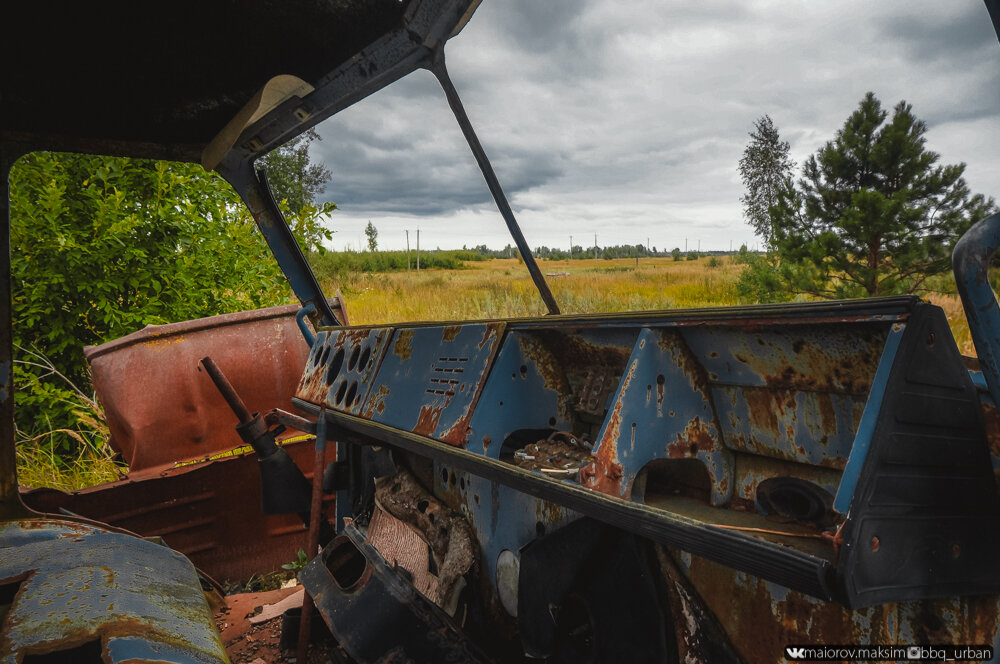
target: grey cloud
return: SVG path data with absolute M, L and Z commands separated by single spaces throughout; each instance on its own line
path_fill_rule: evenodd
M 941 152 L 945 162 L 968 161 L 972 172 L 996 173 L 989 160 L 997 139 L 982 129 L 996 126 L 1000 97 L 996 74 L 1000 51 L 981 1 L 873 3 L 868 0 L 788 5 L 724 2 L 675 4 L 650 0 L 622 3 L 605 0 L 488 0 L 448 48 L 449 68 L 484 146 L 532 242 L 552 244 L 569 232 L 586 232 L 585 225 L 600 227 L 608 243 L 633 242 L 644 226 L 658 225 L 681 238 L 700 229 L 726 247 L 730 238 L 750 238 L 740 218 L 741 185 L 735 168 L 755 118 L 770 113 L 799 161 L 830 139 L 869 88 L 889 107 L 904 98 L 930 126 L 929 148 Z M 322 125 L 316 152 L 335 174 L 327 194 L 343 208 L 362 214 L 409 214 L 464 219 L 493 208 L 489 193 L 437 85 L 430 75 L 421 71 Z M 479 242 L 458 233 L 457 245 Z
M 929 12 L 914 15 L 886 16 L 880 20 L 881 28 L 886 35 L 901 42 L 911 58 L 928 63 L 942 63 L 961 66 L 970 62 L 977 52 L 988 50 L 996 55 L 996 36 L 989 21 L 985 20 L 986 10 L 982 5 L 954 3 L 947 3 L 948 13 Z

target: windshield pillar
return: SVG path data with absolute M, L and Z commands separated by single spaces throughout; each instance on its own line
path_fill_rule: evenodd
M 313 320 L 318 326 L 339 326 L 344 324 L 334 313 L 290 228 L 273 197 L 264 171 L 257 171 L 248 159 L 232 159 L 236 152 L 231 152 L 216 170 L 232 185 L 247 206 L 293 291 L 303 307 L 312 304 L 314 308 Z
M 533 256 L 513 213 L 496 175 L 474 130 L 458 94 L 447 72 L 443 47 L 437 49 L 429 67 L 443 88 L 449 104 L 485 179 L 491 193 L 538 291 L 544 302 L 550 315 L 558 315 L 560 310 Z

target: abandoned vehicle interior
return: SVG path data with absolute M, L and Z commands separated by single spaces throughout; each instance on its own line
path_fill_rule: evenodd
M 985 274 L 1000 240 L 1000 214 L 982 221 L 961 240 L 953 262 L 979 360 L 962 357 L 941 309 L 915 297 L 589 315 L 561 315 L 446 70 L 445 44 L 473 18 L 479 0 L 363 0 L 248 2 L 106 3 L 51 10 L 36 2 L 6 6 L 0 97 L 0 169 L 7 189 L 13 162 L 32 151 L 64 151 L 199 163 L 223 176 L 244 200 L 299 303 L 149 328 L 85 352 L 117 449 L 130 465 L 126 479 L 73 493 L 18 489 L 14 445 L 8 195 L 4 194 L 0 303 L 0 662 L 229 662 L 212 614 L 214 578 L 242 578 L 278 568 L 303 547 L 310 558 L 298 576 L 307 593 L 302 614 L 319 614 L 347 662 L 668 662 L 782 662 L 786 644 L 1000 643 L 1000 569 L 994 540 L 1000 531 L 1000 309 Z M 549 314 L 533 318 L 356 326 L 349 323 L 350 303 L 323 293 L 256 164 L 261 155 L 419 68 L 436 76 Z M 50 66 L 84 51 L 117 63 L 118 70 Z M 1000 27 L 1000 3 L 990 0 L 982 19 Z M 57 57 L 34 57 L 42 37 Z

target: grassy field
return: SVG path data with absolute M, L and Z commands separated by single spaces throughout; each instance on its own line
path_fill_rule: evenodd
M 469 263 L 461 270 L 431 270 L 385 273 L 355 273 L 339 284 L 329 280 L 322 285 L 329 292 L 341 288 L 352 324 L 374 324 L 400 321 L 466 320 L 544 315 L 545 309 L 523 263 L 516 259 L 495 259 L 490 261 Z M 737 305 L 741 303 L 734 285 L 744 266 L 723 255 L 713 262 L 709 256 L 693 261 L 674 261 L 670 258 L 641 258 L 636 266 L 635 259 L 551 261 L 540 261 L 539 265 L 563 313 L 613 312 Z M 947 315 L 960 350 L 967 355 L 975 354 L 960 301 L 949 277 L 937 279 L 940 288 L 953 291 L 925 293 L 921 296 L 942 307 Z
M 484 262 L 467 263 L 465 269 L 352 275 L 347 283 L 323 285 L 342 289 L 353 324 L 361 324 L 397 321 L 476 319 L 542 315 L 545 309 L 524 265 L 518 259 L 496 259 Z M 642 258 L 636 268 L 635 259 L 551 261 L 540 261 L 540 266 L 563 313 L 613 312 L 738 304 L 734 283 L 743 266 L 735 264 L 727 257 L 721 257 L 716 267 L 708 267 L 710 258 L 676 262 L 668 258 Z
M 542 315 L 546 311 L 524 265 L 517 258 L 468 262 L 462 269 L 431 269 L 418 272 L 351 273 L 338 282 L 321 278 L 328 294 L 340 289 L 346 301 L 351 323 L 357 325 L 415 321 L 468 320 Z M 674 261 L 670 258 L 641 258 L 637 265 L 634 259 L 553 261 L 541 260 L 539 265 L 564 313 L 614 312 L 736 305 L 740 303 L 735 284 L 744 266 L 727 257 L 706 257 L 693 261 Z M 107 446 L 97 446 L 66 469 L 27 445 L 18 448 L 20 482 L 28 486 L 49 486 L 69 490 L 116 479 L 121 468 L 111 462 Z M 923 295 L 945 310 L 960 349 L 964 354 L 975 355 L 958 296 L 942 292 Z M 949 288 L 950 280 L 944 276 L 936 280 L 942 290 Z

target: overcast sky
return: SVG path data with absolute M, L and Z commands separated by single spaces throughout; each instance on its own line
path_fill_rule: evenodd
M 661 0 L 484 0 L 465 30 L 445 47 L 451 75 L 530 246 L 591 245 L 635 244 L 648 242 L 658 248 L 725 249 L 759 243 L 742 219 L 737 165 L 755 118 L 769 113 L 798 164 L 829 140 L 869 89 L 890 109 L 903 98 L 929 126 L 926 145 L 948 163 L 967 162 L 966 178 L 973 191 L 1000 198 L 1000 48 L 982 0 L 799 2 L 665 2 Z M 334 173 L 325 195 L 341 208 L 332 218 L 334 248 L 357 247 L 369 218 L 379 230 L 379 248 L 404 248 L 408 228 L 412 246 L 419 225 L 422 248 L 486 245 L 498 248 L 512 242 L 441 91 L 432 75 L 421 70 L 321 124 L 312 154 Z

